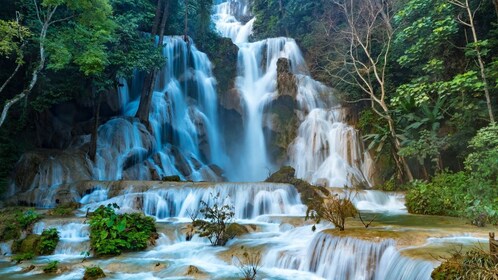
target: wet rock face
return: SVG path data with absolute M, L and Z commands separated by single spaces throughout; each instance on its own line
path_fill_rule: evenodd
M 299 121 L 297 116 L 298 104 L 296 98 L 298 91 L 296 76 L 291 71 L 290 61 L 284 57 L 277 60 L 277 85 L 278 95 L 265 109 L 264 122 L 267 145 L 271 160 L 277 165 L 283 164 L 287 159 L 287 150 L 289 146 L 296 137 Z
M 36 151 L 28 152 L 23 155 L 19 161 L 15 169 L 14 183 L 18 192 L 24 192 L 30 189 L 38 187 L 46 187 L 63 183 L 84 180 L 90 180 L 92 177 L 91 164 L 84 153 L 80 151 L 37 150 Z
M 297 95 L 298 88 L 297 87 L 297 81 L 295 75 L 291 72 L 291 68 L 290 61 L 285 58 L 279 58 L 277 62 L 277 74 L 278 72 L 277 80 L 277 87 L 279 96 L 286 95 L 290 96 L 295 99 Z

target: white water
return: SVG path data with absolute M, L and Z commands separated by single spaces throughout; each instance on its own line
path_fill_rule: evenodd
M 369 185 L 370 172 L 368 153 L 364 153 L 358 133 L 355 129 L 343 122 L 341 110 L 327 108 L 332 95 L 332 90 L 312 79 L 300 50 L 295 41 L 290 38 L 272 38 L 250 43 L 249 39 L 255 18 L 243 25 L 235 16 L 232 7 L 234 0 L 217 5 L 213 17 L 217 30 L 222 36 L 230 38 L 239 46 L 237 88 L 242 98 L 245 111 L 244 122 L 244 138 L 238 155 L 239 161 L 234 160 L 236 168 L 228 170 L 232 178 L 241 181 L 263 180 L 267 175 L 267 169 L 277 169 L 269 159 L 263 128 L 265 124 L 263 117 L 265 106 L 278 97 L 276 85 L 278 58 L 285 58 L 289 60 L 292 72 L 297 78 L 298 92 L 296 98 L 300 108 L 301 124 L 298 131 L 298 135 L 289 149 L 289 162 L 296 170 L 296 176 L 312 183 L 336 187 L 350 186 L 360 184 Z

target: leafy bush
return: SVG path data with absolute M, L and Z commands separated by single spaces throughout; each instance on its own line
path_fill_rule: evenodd
M 20 224 L 22 229 L 26 230 L 27 229 L 37 221 L 41 219 L 41 215 L 34 211 L 33 209 L 29 209 L 23 213 L 18 215 L 18 219 L 19 223 Z
M 465 208 L 465 203 L 466 191 L 468 187 L 468 176 L 463 172 L 459 172 L 457 173 L 441 173 L 435 176 L 430 183 L 416 180 L 411 183 L 411 187 L 406 196 L 406 205 L 410 213 L 433 215 L 438 215 L 459 216 Z
M 114 209 L 119 208 L 116 204 L 112 205 L 110 204 L 107 206 L 100 206 L 96 211 L 91 214 L 90 222 L 90 236 L 91 246 L 96 255 L 118 255 L 123 251 L 134 251 L 146 249 L 149 241 L 157 237 L 154 219 L 138 213 L 126 214 L 116 214 Z
M 97 266 L 92 266 L 94 267 L 86 267 L 83 279 L 86 280 L 92 280 L 96 279 L 105 278 L 106 276 L 102 269 L 101 268 Z
M 58 243 L 60 238 L 57 229 L 53 228 L 49 229 L 46 229 L 42 232 L 39 244 L 38 245 L 38 253 L 41 255 L 48 255 L 53 253 Z
M 58 261 L 50 261 L 43 269 L 44 273 L 55 273 L 58 269 Z
M 415 181 L 411 183 L 411 187 L 406 196 L 406 205 L 410 213 L 437 215 L 464 216 L 472 220 L 473 225 L 483 226 L 487 223 L 498 223 L 498 190 L 496 187 L 498 184 L 498 126 L 492 125 L 479 130 L 477 134 L 470 142 L 469 147 L 472 151 L 466 159 L 465 164 L 466 172 L 450 173 L 444 173 L 438 174 L 429 182 Z
M 202 207 L 199 212 L 204 215 L 204 220 L 199 220 L 193 217 L 193 224 L 196 228 L 196 232 L 202 237 L 207 237 L 213 246 L 224 246 L 230 239 L 234 238 L 236 234 L 229 230 L 233 224 L 234 212 L 233 206 L 221 203 L 219 192 L 216 196 L 211 193 L 212 203 L 201 201 L 201 205 Z

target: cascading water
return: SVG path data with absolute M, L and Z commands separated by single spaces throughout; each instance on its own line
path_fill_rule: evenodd
M 289 162 L 296 170 L 297 176 L 313 183 L 338 187 L 357 185 L 369 185 L 369 168 L 365 163 L 369 164 L 368 154 L 362 151 L 361 141 L 356 130 L 342 121 L 341 109 L 329 109 L 331 100 L 324 100 L 322 96 L 332 97 L 330 89 L 311 78 L 300 49 L 292 38 L 270 38 L 252 43 L 248 43 L 255 17 L 243 25 L 236 17 L 236 10 L 232 7 L 237 6 L 238 1 L 229 1 L 217 5 L 213 17 L 218 32 L 223 36 L 230 38 L 239 48 L 238 63 L 239 75 L 235 84 L 243 100 L 245 128 L 244 138 L 238 157 L 244 160 L 235 161 L 237 167 L 229 171 L 232 178 L 245 181 L 263 180 L 267 175 L 267 170 L 275 167 L 273 162 L 269 159 L 264 131 L 264 126 L 271 126 L 264 118 L 265 108 L 278 97 L 277 84 L 277 61 L 281 58 L 286 58 L 289 62 L 292 74 L 296 76 L 298 106 L 301 124 L 296 138 L 289 149 Z
M 197 50 L 191 39 L 187 44 L 181 36 L 165 37 L 163 51 L 167 63 L 158 75 L 154 90 L 150 118 L 151 133 L 139 121 L 116 118 L 103 125 L 99 130 L 98 156 L 95 171 L 96 177 L 101 180 L 115 180 L 126 178 L 143 180 L 152 179 L 155 171 L 159 177 L 178 175 L 182 178 L 196 181 L 205 180 L 217 180 L 217 176 L 205 163 L 215 164 L 224 167 L 225 158 L 218 130 L 216 82 L 211 72 L 211 63 L 205 54 Z M 142 81 L 137 73 L 130 83 L 122 80 L 120 93 L 125 115 L 132 117 L 136 113 L 139 103 L 139 95 Z

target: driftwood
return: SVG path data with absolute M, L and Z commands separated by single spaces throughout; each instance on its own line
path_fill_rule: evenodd
M 497 262 L 498 262 L 498 240 L 495 240 L 495 234 L 494 232 L 490 232 L 489 235 L 489 240 L 490 254 L 494 261 Z

